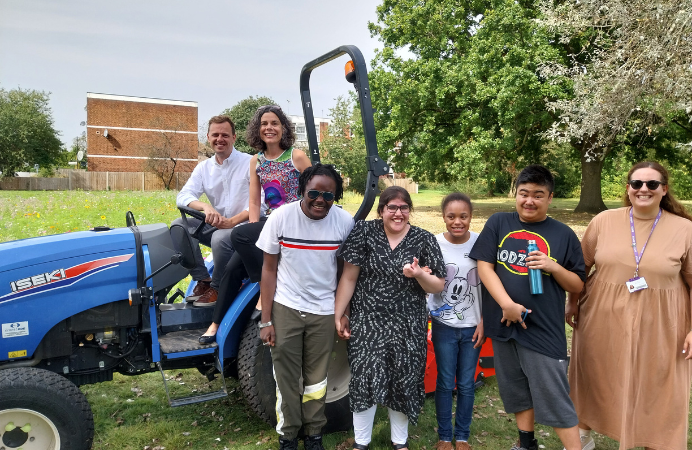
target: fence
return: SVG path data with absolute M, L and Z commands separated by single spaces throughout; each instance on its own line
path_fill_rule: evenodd
M 102 190 L 119 190 L 146 191 L 165 190 L 165 185 L 156 174 L 148 172 L 92 172 L 71 170 L 63 172 L 66 176 L 62 178 L 20 177 L 6 178 L 0 181 L 0 190 L 83 190 L 87 191 Z M 171 189 L 180 190 L 191 175 L 190 173 L 175 173 L 170 186 Z
M 381 179 L 387 187 L 392 186 L 398 186 L 402 187 L 412 194 L 418 194 L 418 184 L 410 178 L 385 178 L 381 178 Z

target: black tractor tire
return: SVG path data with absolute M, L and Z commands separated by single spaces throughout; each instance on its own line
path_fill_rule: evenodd
M 26 450 L 86 450 L 91 449 L 94 433 L 94 423 L 91 408 L 85 396 L 74 384 L 62 376 L 46 370 L 33 368 L 12 368 L 0 370 L 0 435 L 0 447 L 11 449 L 21 447 Z
M 257 415 L 270 425 L 276 426 L 277 422 L 275 407 L 276 403 L 276 385 L 274 379 L 270 348 L 262 343 L 256 321 L 251 319 L 248 323 L 241 337 L 237 361 L 239 380 L 242 391 L 248 404 Z M 346 346 L 344 341 L 339 345 L 335 346 L 335 356 L 338 352 L 338 362 L 330 366 L 328 381 L 330 376 L 340 382 L 340 388 L 328 387 L 325 411 L 327 423 L 321 432 L 325 434 L 342 431 L 346 431 L 352 428 L 352 414 L 349 407 L 348 382 L 350 378 L 345 351 Z M 333 368 L 341 373 L 334 374 Z

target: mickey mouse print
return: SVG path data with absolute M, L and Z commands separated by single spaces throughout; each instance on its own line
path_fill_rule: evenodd
M 462 244 L 452 244 L 441 234 L 436 236 L 444 257 L 447 272 L 444 289 L 440 294 L 431 294 L 428 299 L 428 306 L 432 319 L 436 321 L 452 327 L 460 328 L 476 326 L 480 322 L 481 316 L 481 283 L 475 260 L 469 258 L 469 254 L 478 236 L 478 233 L 470 232 L 471 236 L 468 241 Z

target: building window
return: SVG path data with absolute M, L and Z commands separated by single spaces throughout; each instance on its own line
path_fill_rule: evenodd
M 296 137 L 298 141 L 307 141 L 307 138 L 306 129 L 305 125 L 296 125 Z

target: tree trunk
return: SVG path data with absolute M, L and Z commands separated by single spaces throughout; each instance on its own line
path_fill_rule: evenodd
M 495 181 L 488 181 L 488 183 L 487 188 L 488 188 L 487 192 L 487 196 L 490 197 L 494 197 Z
M 601 179 L 604 157 L 596 154 L 593 150 L 586 150 L 582 149 L 581 161 L 582 175 L 580 199 L 578 204 L 574 212 L 586 212 L 595 214 L 608 209 L 602 199 L 601 186 Z
M 512 163 L 511 167 L 507 169 L 507 171 L 510 175 L 511 179 L 510 183 L 510 187 L 509 191 L 507 195 L 508 198 L 512 198 L 516 197 L 516 188 L 515 184 L 518 177 L 519 172 L 516 167 L 516 163 Z

